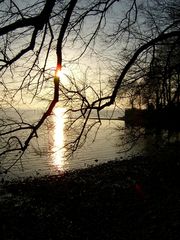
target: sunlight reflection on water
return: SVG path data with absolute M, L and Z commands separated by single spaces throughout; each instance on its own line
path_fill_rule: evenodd
M 52 154 L 53 164 L 57 169 L 58 170 L 64 170 L 64 133 L 65 118 L 64 117 L 65 109 L 61 108 L 55 108 L 54 111 L 54 115 L 53 119 L 54 123 L 54 130 L 53 137 L 54 141 L 53 142 L 53 146 L 52 150 L 53 152 Z
M 124 129 L 125 123 L 117 119 L 111 121 L 103 119 L 101 122 L 101 127 L 97 133 L 96 128 L 91 129 L 83 146 L 75 151 L 72 156 L 69 156 L 70 148 L 69 150 L 67 145 L 64 149 L 64 144 L 71 143 L 77 135 L 79 128 L 81 131 L 81 119 L 78 119 L 72 128 L 68 128 L 69 124 L 72 124 L 71 120 L 74 120 L 73 116 L 69 116 L 65 108 L 60 108 L 56 107 L 47 121 L 38 132 L 38 138 L 34 138 L 31 143 L 27 152 L 23 155 L 22 162 L 18 162 L 11 170 L 11 172 L 8 176 L 12 178 L 19 177 L 24 177 L 54 174 L 68 170 L 72 170 L 86 167 L 106 162 L 110 160 L 126 158 L 137 153 L 142 152 L 142 149 L 147 146 L 145 138 L 135 148 L 128 152 L 120 151 L 124 150 L 124 146 L 121 146 L 124 134 L 129 141 L 129 139 Z M 13 163 L 15 157 L 11 156 L 12 157 L 3 162 L 8 166 Z M 27 111 L 27 118 L 32 116 L 41 115 L 37 112 Z M 94 124 L 95 119 L 90 119 L 88 124 Z M 95 142 L 94 140 L 94 136 L 96 136 Z

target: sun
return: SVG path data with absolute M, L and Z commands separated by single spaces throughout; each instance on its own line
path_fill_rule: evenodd
M 55 77 L 61 79 L 63 76 L 63 70 L 61 66 L 59 65 L 58 65 L 55 72 Z
M 61 84 L 63 85 L 67 85 L 69 83 L 67 75 L 68 69 L 65 67 L 61 67 L 63 66 L 58 65 L 55 70 L 54 73 L 54 80 L 57 81 L 57 80 L 60 81 Z
M 55 77 L 59 77 L 57 78 L 62 79 L 64 75 L 63 70 L 64 69 L 58 69 L 55 74 Z

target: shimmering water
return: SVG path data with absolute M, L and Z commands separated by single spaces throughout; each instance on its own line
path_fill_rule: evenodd
M 67 155 L 68 151 L 67 147 L 63 148 L 64 144 L 70 140 L 73 139 L 74 133 L 67 133 L 66 130 L 67 116 L 64 115 L 64 110 L 59 108 L 55 110 L 54 114 L 49 119 L 38 132 L 38 138 L 34 138 L 31 143 L 31 144 L 23 156 L 21 160 L 14 165 L 6 177 L 12 178 L 21 177 L 25 177 L 49 174 L 56 174 L 63 171 L 68 170 L 81 168 L 106 162 L 112 160 L 118 159 L 120 160 L 143 152 L 149 144 L 144 138 L 137 140 L 134 148 L 131 148 L 134 141 L 131 142 L 131 138 L 127 136 L 132 136 L 132 134 L 127 134 L 131 131 L 124 128 L 124 122 L 116 119 L 110 121 L 108 120 L 102 120 L 100 128 L 94 127 L 89 133 L 83 146 L 75 152 L 74 152 L 72 156 Z M 2 161 L 3 165 L 5 168 L 11 165 L 16 157 L 12 155 Z M 94 123 L 95 119 L 91 119 L 90 124 Z M 27 118 L 30 116 L 26 112 Z M 127 145 L 123 145 L 126 141 Z M 130 149 L 129 152 L 125 150 Z

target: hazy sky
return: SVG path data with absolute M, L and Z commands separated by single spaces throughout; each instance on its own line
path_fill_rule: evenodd
M 109 80 L 116 72 L 118 68 L 121 69 L 127 61 L 123 56 L 124 52 L 123 49 L 128 48 L 132 50 L 137 48 L 139 39 L 137 41 L 138 31 L 141 33 L 141 37 L 148 37 L 149 33 L 145 31 L 143 3 L 145 6 L 145 2 L 141 0 L 137 0 L 137 5 L 139 8 L 136 24 L 133 26 L 134 30 L 134 35 L 123 34 L 112 37 L 111 34 L 117 30 L 118 24 L 120 22 L 127 16 L 127 11 L 131 6 L 133 1 L 124 0 L 115 2 L 113 6 L 102 21 L 102 26 L 104 26 L 99 33 L 95 41 L 92 41 L 83 56 L 79 59 L 77 59 L 83 52 L 87 43 L 91 37 L 97 26 L 100 18 L 100 16 L 90 16 L 83 22 L 80 34 L 74 39 L 75 35 L 78 28 L 73 29 L 66 40 L 63 50 L 63 59 L 64 73 L 69 74 L 75 78 L 79 85 L 81 87 L 88 84 L 93 87 L 102 94 L 106 95 L 109 90 L 108 86 Z M 14 65 L 14 73 L 8 72 L 3 77 L 3 81 L 7 84 L 6 86 L 14 92 L 16 86 L 20 87 L 25 73 L 28 73 L 31 61 L 35 55 L 38 48 L 36 48 L 33 53 L 28 54 Z M 35 71 L 30 74 L 32 75 L 27 77 L 23 85 L 25 89 L 16 94 L 17 99 L 32 99 L 32 95 L 36 93 L 36 86 L 35 81 L 31 82 L 32 78 L 37 79 L 36 74 L 39 68 L 43 67 L 46 52 L 45 49 L 41 53 L 40 60 L 35 67 Z M 11 56 L 28 42 L 29 37 L 25 33 L 17 39 L 15 39 L 11 47 L 14 52 L 8 51 Z M 49 57 L 47 68 L 49 73 L 53 74 L 53 70 L 56 66 L 56 54 L 55 47 L 56 41 L 54 41 Z M 40 96 L 51 99 L 52 98 L 52 94 L 48 95 L 48 92 L 53 93 L 53 81 L 48 81 L 43 83 L 46 89 L 41 92 Z M 37 2 L 34 0 L 16 0 L 15 2 L 20 9 Z M 39 5 L 34 8 L 29 9 L 26 13 L 26 17 L 33 12 L 36 14 L 40 12 L 41 1 L 38 1 Z M 55 39 L 57 38 L 59 31 L 59 26 L 53 26 Z M 92 1 L 86 1 L 80 0 L 77 6 L 81 7 Z M 135 8 L 133 8 L 130 19 L 132 22 L 135 15 Z M 36 42 L 39 47 L 40 45 L 40 39 L 42 39 L 42 33 Z M 63 84 L 69 84 L 65 77 L 62 78 Z M 48 45 L 49 38 L 47 37 L 45 41 Z M 122 27 L 128 22 L 124 21 L 123 20 Z M 89 91 L 89 96 L 93 95 L 93 92 Z M 12 98 L 14 93 L 10 92 Z M 59 16 L 59 22 L 61 16 Z M 38 92 L 41 90 L 41 87 Z

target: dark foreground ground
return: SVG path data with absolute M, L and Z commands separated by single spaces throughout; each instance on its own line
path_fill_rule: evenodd
M 63 175 L 40 178 L 19 183 L 9 184 L 4 186 L 10 197 L 0 199 L 0 239 L 26 240 L 53 239 L 73 239 L 94 240 L 98 239 L 105 240 L 121 239 L 126 240 L 152 240 L 156 239 L 161 240 L 167 239 L 168 240 L 180 239 L 180 149 L 172 147 L 166 154 L 160 152 L 157 157 L 148 157 L 150 158 L 138 157 L 120 162 L 112 162 L 92 168 L 72 172 L 68 172 Z

